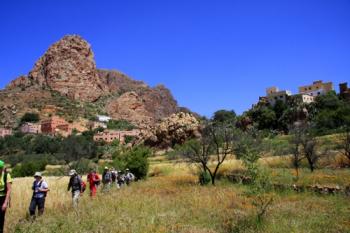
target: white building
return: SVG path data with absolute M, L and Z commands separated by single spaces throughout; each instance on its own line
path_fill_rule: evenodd
M 287 90 L 280 91 L 277 87 L 269 87 L 271 88 L 267 88 L 266 91 L 268 101 L 271 106 L 274 106 L 278 100 L 282 101 L 282 102 L 286 103 L 288 99 L 288 97 L 292 95 L 291 91 Z
M 102 115 L 97 115 L 97 118 L 99 122 L 109 122 L 112 118 L 108 116 Z

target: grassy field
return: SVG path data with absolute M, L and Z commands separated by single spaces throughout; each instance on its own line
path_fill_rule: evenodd
M 110 232 L 135 233 L 153 232 L 157 233 L 180 232 L 186 233 L 237 232 L 294 232 L 298 233 L 321 232 L 350 232 L 350 199 L 342 195 L 318 195 L 314 193 L 296 193 L 292 191 L 273 192 L 274 201 L 269 209 L 263 222 L 258 224 L 256 220 L 256 209 L 253 204 L 254 196 L 249 195 L 249 186 L 234 184 L 221 179 L 215 187 L 198 185 L 196 175 L 196 167 L 179 162 L 173 163 L 160 157 L 152 162 L 150 173 L 151 177 L 144 181 L 137 182 L 120 190 L 115 189 L 106 195 L 99 192 L 97 199 L 90 199 L 86 192 L 82 198 L 78 212 L 72 209 L 70 195 L 65 189 L 69 178 L 46 177 L 52 191 L 48 194 L 45 215 L 32 222 L 26 219 L 31 195 L 32 178 L 15 179 L 13 184 L 12 205 L 7 214 L 6 225 L 6 232 Z M 325 169 L 319 170 L 312 174 L 303 168 L 300 180 L 308 184 L 316 183 L 350 185 L 350 171 Z M 292 181 L 293 170 L 286 168 L 272 168 L 273 180 L 285 183 Z M 236 160 L 229 160 L 223 167 L 222 172 L 242 169 L 241 163 Z

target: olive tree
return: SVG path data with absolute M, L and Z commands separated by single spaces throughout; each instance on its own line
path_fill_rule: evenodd
M 216 178 L 220 167 L 228 157 L 228 156 L 232 155 L 234 143 L 234 139 L 236 134 L 237 129 L 231 124 L 213 124 L 209 122 L 204 125 L 200 139 L 194 139 L 189 141 L 184 144 L 181 150 L 181 154 L 188 162 L 193 163 L 199 165 L 203 173 L 208 173 L 210 176 L 212 186 L 215 185 Z

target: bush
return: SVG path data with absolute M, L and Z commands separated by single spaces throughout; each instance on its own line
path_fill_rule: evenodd
M 119 169 L 124 170 L 127 168 L 129 168 L 131 172 L 135 175 L 137 179 L 141 179 L 146 177 L 148 172 L 149 166 L 148 158 L 151 154 L 151 150 L 148 148 L 141 146 L 137 147 L 135 147 L 128 151 L 122 154 L 117 155 L 114 161 L 113 162 L 113 166 L 117 167 Z
M 199 174 L 199 183 L 202 185 L 206 185 L 210 183 L 211 181 L 211 177 L 209 173 L 208 172 L 204 172 L 202 170 Z
M 107 123 L 107 127 L 108 129 L 125 130 L 130 130 L 135 129 L 135 126 L 129 122 L 125 120 L 111 120 Z
M 79 175 L 80 173 L 80 175 L 89 173 L 91 169 L 96 167 L 96 165 L 94 163 L 87 159 L 81 159 L 81 160 L 73 162 L 70 167 L 71 169 L 75 169 L 76 170 Z
M 40 121 L 40 118 L 38 114 L 36 113 L 25 113 L 22 117 L 20 121 L 21 121 L 21 124 L 27 122 L 35 123 Z
M 39 161 L 35 161 L 25 162 L 21 164 L 17 164 L 13 169 L 12 172 L 12 176 L 14 177 L 18 177 L 33 176 L 35 172 L 45 170 L 45 166 L 47 165 L 47 161 L 45 160 L 37 160 Z

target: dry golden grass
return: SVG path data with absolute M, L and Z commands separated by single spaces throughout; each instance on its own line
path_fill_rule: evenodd
M 251 204 L 253 196 L 248 195 L 249 186 L 237 185 L 219 181 L 217 186 L 199 186 L 197 179 L 197 166 L 178 162 L 174 163 L 164 160 L 164 162 L 152 164 L 149 171 L 155 175 L 145 181 L 137 182 L 120 190 L 115 189 L 106 195 L 99 193 L 96 199 L 91 200 L 87 191 L 81 199 L 79 211 L 74 211 L 71 207 L 71 198 L 70 193 L 66 191 L 68 178 L 45 177 L 51 189 L 47 198 L 45 215 L 33 222 L 26 220 L 31 194 L 32 178 L 15 179 L 13 183 L 12 205 L 6 215 L 6 232 L 96 232 L 147 233 L 196 233 L 233 232 L 236 228 L 243 232 L 265 232 L 269 233 L 280 232 L 316 233 L 321 232 L 350 232 L 348 217 L 350 213 L 350 207 L 348 199 L 342 195 L 330 196 L 320 196 L 309 193 L 298 194 L 293 192 L 275 193 L 275 201 L 272 206 L 261 229 L 254 228 L 255 207 Z M 349 172 L 344 170 L 317 170 L 312 174 L 302 171 L 301 179 L 308 183 L 323 181 L 329 183 L 340 182 L 350 182 Z M 245 169 L 239 160 L 230 159 L 225 162 L 219 172 L 224 175 L 234 171 L 240 171 Z M 292 175 L 292 169 L 273 169 L 273 177 L 284 182 L 282 170 Z M 280 163 L 283 158 L 275 157 L 261 160 L 262 164 Z

